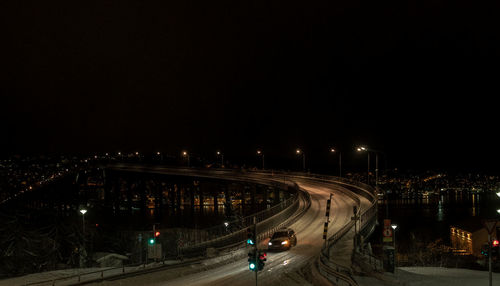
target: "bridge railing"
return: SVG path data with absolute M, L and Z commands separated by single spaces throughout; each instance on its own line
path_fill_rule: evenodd
M 342 284 L 352 286 L 356 286 L 358 285 L 352 277 L 352 270 L 349 268 L 338 264 L 330 260 L 329 254 L 330 252 L 330 248 L 335 246 L 352 228 L 355 224 L 355 220 L 352 220 L 327 239 L 327 241 L 321 251 L 317 265 L 319 270 L 322 275 L 337 285 Z M 350 181 L 346 179 L 332 176 L 323 176 L 321 178 L 329 181 L 340 182 L 347 185 L 357 187 L 348 189 L 351 190 L 365 197 L 370 200 L 371 205 L 368 209 L 362 210 L 358 209 L 358 213 L 354 215 L 359 217 L 359 235 L 365 238 L 369 236 L 373 231 L 376 221 L 378 207 L 376 202 L 378 202 L 375 189 L 372 187 L 360 182 Z
M 286 188 L 289 191 L 294 193 L 291 197 L 270 208 L 243 218 L 227 222 L 228 226 L 232 224 L 233 228 L 229 228 L 224 225 L 208 228 L 202 231 L 205 235 L 199 239 L 180 248 L 180 250 L 183 256 L 192 256 L 203 255 L 207 248 L 213 248 L 217 249 L 226 248 L 232 246 L 240 246 L 246 239 L 246 229 L 254 224 L 254 218 L 257 225 L 257 234 L 261 236 L 280 225 L 294 214 L 297 210 L 299 206 L 299 202 L 302 195 L 298 185 L 294 183 L 283 184 L 279 183 L 282 189 Z M 273 186 L 277 187 L 276 182 Z

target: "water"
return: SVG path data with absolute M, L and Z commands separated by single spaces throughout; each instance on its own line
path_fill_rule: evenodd
M 382 240 L 382 232 L 383 220 L 386 216 L 386 207 L 388 207 L 390 222 L 397 224 L 396 235 L 396 241 L 398 250 L 403 252 L 409 249 L 413 244 L 417 243 L 424 247 L 434 242 L 450 246 L 450 226 L 469 219 L 476 219 L 478 224 L 481 224 L 481 219 L 494 217 L 496 215 L 496 209 L 500 207 L 500 200 L 492 193 L 480 193 L 465 191 L 451 191 L 432 193 L 420 199 L 398 199 L 390 200 L 387 206 L 384 201 L 379 201 L 379 224 L 370 238 L 371 244 L 380 244 Z

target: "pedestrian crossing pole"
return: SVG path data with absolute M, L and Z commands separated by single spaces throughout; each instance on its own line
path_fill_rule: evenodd
M 324 224 L 324 230 L 323 234 L 324 244 L 326 246 L 328 230 L 328 226 L 330 213 L 331 201 L 333 194 L 330 194 L 330 198 L 327 201 L 326 208 L 326 212 L 325 217 L 326 215 L 326 220 Z

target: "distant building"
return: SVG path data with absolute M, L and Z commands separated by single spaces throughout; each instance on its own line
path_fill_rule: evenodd
M 455 225 L 450 226 L 450 239 L 452 248 L 457 252 L 466 255 L 471 255 L 480 256 L 482 247 L 488 243 L 488 232 L 482 223 L 479 219 L 472 219 L 461 222 Z M 492 232 L 492 240 L 498 238 L 497 231 Z

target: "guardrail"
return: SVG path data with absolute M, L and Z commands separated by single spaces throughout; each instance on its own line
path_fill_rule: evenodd
M 185 262 L 175 262 L 171 261 L 165 265 L 166 257 L 159 263 L 151 265 L 141 264 L 102 269 L 43 281 L 31 282 L 24 284 L 32 286 L 37 285 L 68 285 L 68 283 L 73 285 L 81 283 L 86 276 L 85 282 L 102 280 L 108 278 L 130 274 L 156 271 L 165 267 L 182 267 L 180 266 L 191 264 L 204 258 L 206 249 L 210 247 L 220 250 L 226 250 L 230 248 L 239 248 L 245 245 L 243 243 L 246 238 L 246 228 L 254 223 L 254 216 L 257 221 L 257 232 L 260 239 L 273 232 L 277 229 L 297 219 L 310 205 L 310 199 L 307 193 L 300 189 L 296 183 L 284 183 L 273 180 L 255 180 L 255 178 L 241 176 L 232 177 L 228 178 L 233 181 L 238 180 L 252 182 L 286 190 L 293 193 L 291 197 L 270 208 L 243 218 L 228 223 L 240 226 L 240 228 L 229 233 L 224 225 L 210 228 L 203 230 L 206 234 L 194 245 L 187 245 L 181 249 L 183 257 L 188 257 L 199 256 L 195 259 L 189 259 Z M 306 201 L 304 209 L 300 214 L 294 216 L 300 205 L 300 198 Z M 224 172 L 215 176 L 221 178 L 235 172 Z M 192 169 L 190 175 L 194 175 Z M 202 176 L 209 176 L 206 173 Z
M 201 241 L 196 242 L 196 244 L 183 246 L 180 250 L 183 256 L 191 257 L 197 255 L 203 255 L 207 248 L 221 248 L 230 245 L 236 245 L 245 241 L 246 239 L 246 229 L 254 224 L 254 218 L 258 228 L 258 232 L 265 232 L 279 224 L 284 220 L 289 217 L 297 210 L 299 203 L 299 193 L 300 191 L 298 185 L 295 184 L 287 185 L 286 186 L 288 190 L 294 192 L 292 196 L 279 204 L 268 209 L 248 216 L 243 218 L 228 222 L 228 225 L 237 225 L 239 229 L 233 229 L 232 231 L 228 231 L 224 225 L 202 230 L 209 234 Z
M 327 239 L 327 241 L 321 251 L 318 260 L 317 265 L 320 273 L 330 281 L 336 283 L 337 285 L 342 284 L 353 286 L 358 286 L 357 282 L 352 277 L 352 273 L 351 269 L 335 263 L 329 259 L 329 255 L 330 247 L 332 247 L 345 235 L 349 232 L 354 225 L 356 221 L 351 221 Z M 375 222 L 376 224 L 377 204 L 377 198 L 375 193 L 375 189 L 363 183 L 351 181 L 341 178 L 329 176 L 314 176 L 327 181 L 339 182 L 347 185 L 356 187 L 357 191 L 350 188 L 350 190 L 355 192 L 369 199 L 371 203 L 370 207 L 362 212 L 359 207 L 356 216 L 360 216 L 360 223 L 359 234 L 365 234 L 368 236 L 373 230 Z M 356 202 L 359 206 L 360 201 L 357 198 Z

